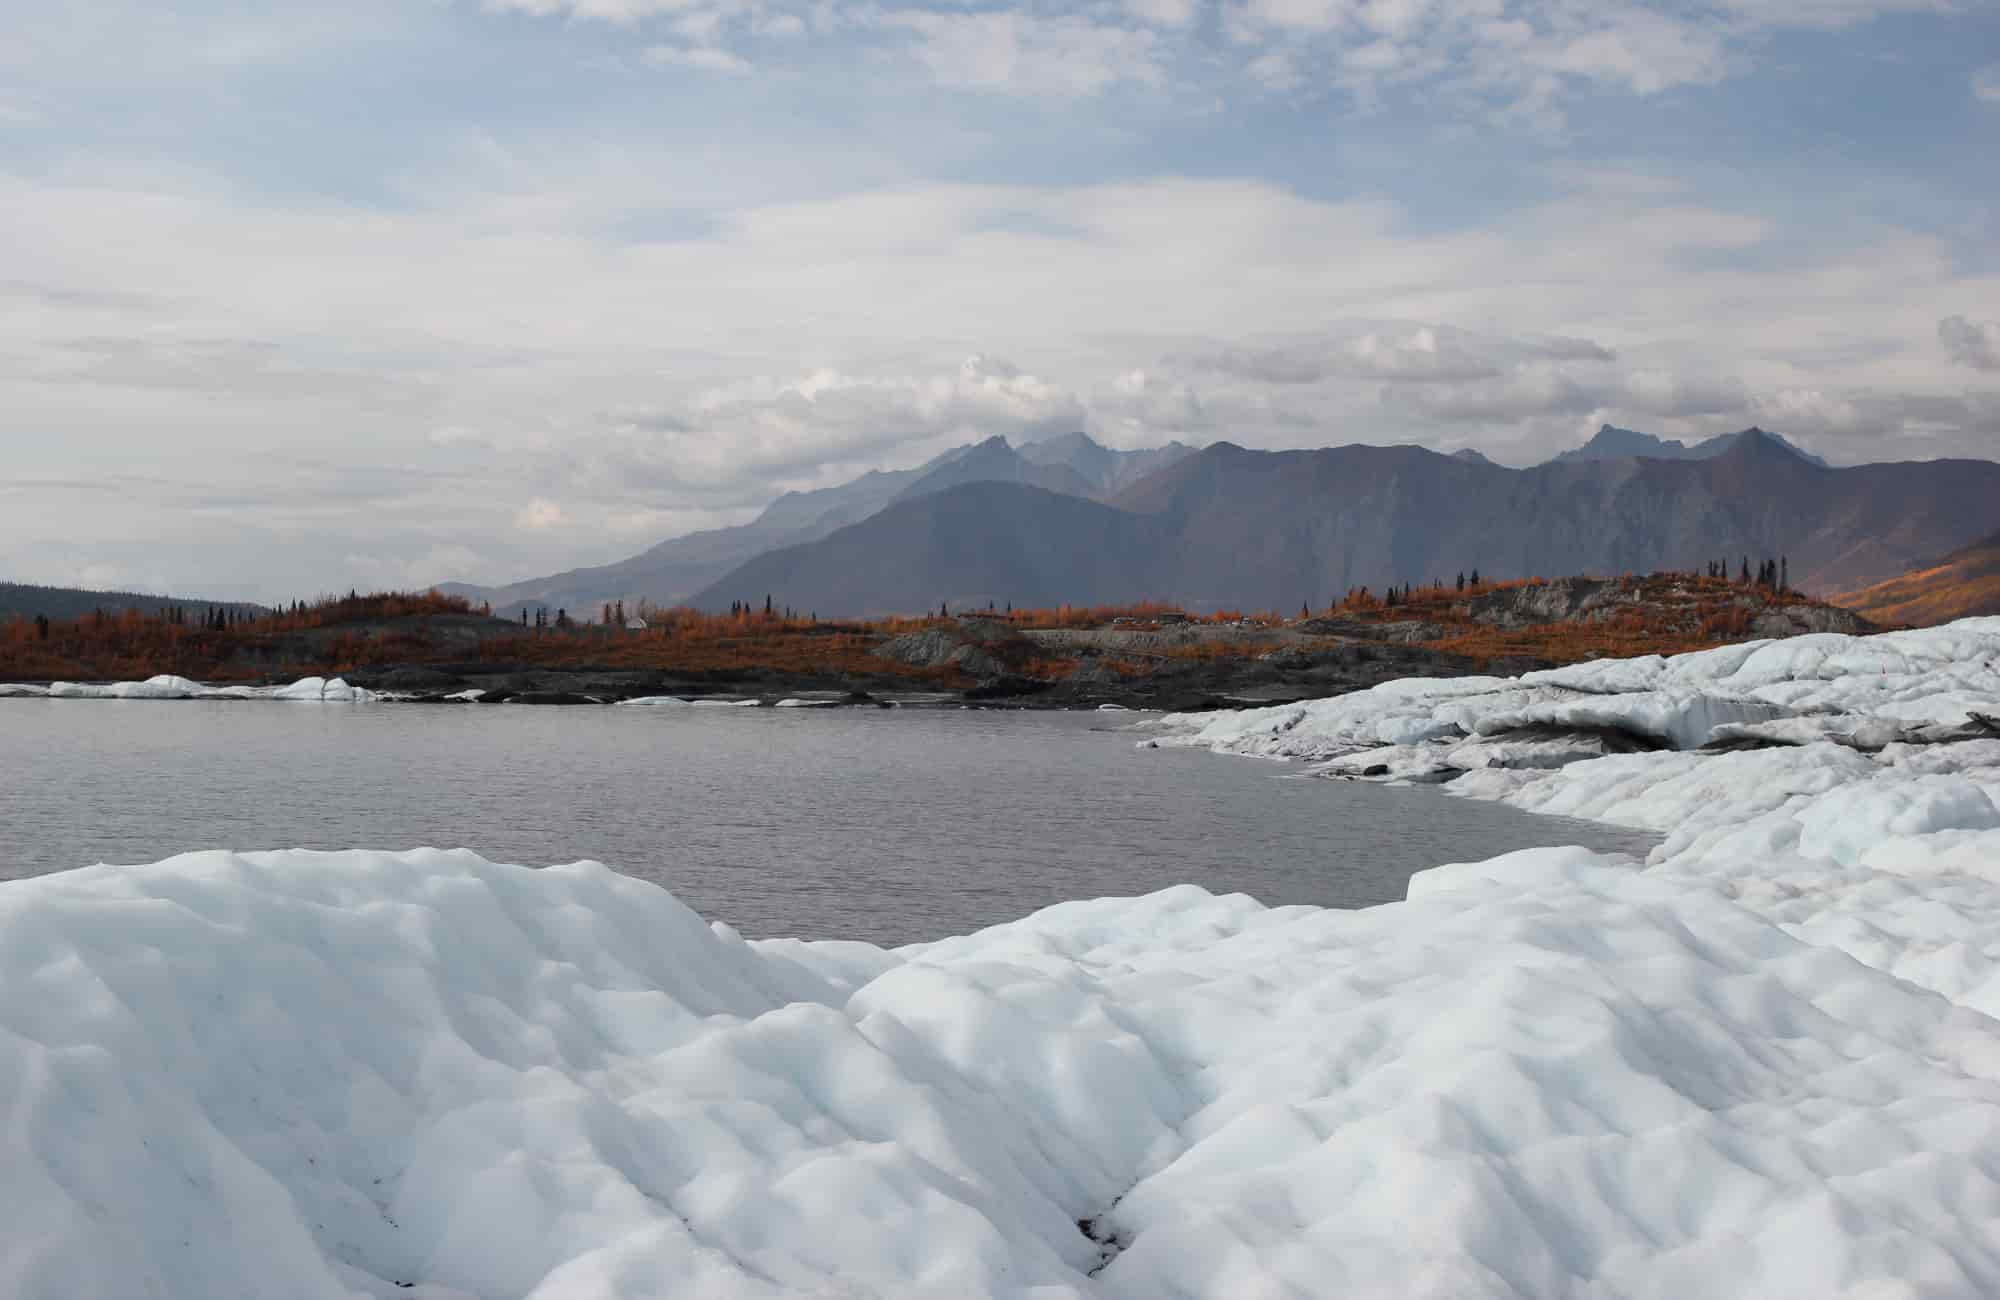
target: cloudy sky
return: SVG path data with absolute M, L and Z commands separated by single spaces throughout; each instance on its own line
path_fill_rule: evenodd
M 623 556 L 676 532 L 744 519 L 781 490 L 824 485 L 995 432 L 1018 440 L 1081 427 L 1114 446 L 1227 439 L 1263 448 L 1410 441 L 1526 465 L 1610 422 L 1683 437 L 1762 423 L 1838 462 L 2000 453 L 2000 13 L 1993 0 L 918 0 L 96 0 L 63 6 L 0 0 L 0 577 L 274 599 L 346 587 L 509 579 Z

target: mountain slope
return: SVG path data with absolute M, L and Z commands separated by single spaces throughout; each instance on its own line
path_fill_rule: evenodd
M 1082 432 L 1073 432 L 1022 446 L 1017 452 L 1023 459 L 1037 465 L 1064 465 L 1074 471 L 1099 495 L 1109 495 L 1194 453 L 1198 449 L 1177 441 L 1156 448 L 1120 450 L 1105 447 Z
M 1786 556 L 1794 586 L 1827 591 L 1883 578 L 2000 527 L 2000 465 L 1970 460 L 1822 469 L 1760 433 L 1709 459 L 1575 462 L 1515 470 L 1411 447 L 1353 446 L 1315 451 L 1259 452 L 1220 443 L 1133 484 L 1103 508 L 1055 510 L 1023 488 L 932 497 L 929 511 L 888 510 L 857 529 L 747 565 L 696 598 L 708 609 L 772 592 L 785 603 L 826 614 L 921 611 L 938 603 L 1176 600 L 1194 608 L 1322 606 L 1354 587 L 1423 582 L 1477 569 L 1490 577 L 1702 569 L 1708 561 Z
M 510 618 L 524 607 L 566 608 L 585 617 L 608 600 L 649 601 L 662 605 L 677 603 L 737 565 L 770 549 L 815 539 L 879 511 L 914 484 L 975 449 L 960 446 L 912 470 L 871 472 L 838 487 L 782 495 L 751 523 L 693 533 L 664 541 L 635 556 L 606 565 L 587 567 L 491 588 L 462 583 L 441 583 L 440 591 L 491 602 L 497 615 Z
M 1701 567 L 1709 559 L 1788 556 L 1795 586 L 1826 591 L 1888 576 L 2000 526 L 2000 465 L 1982 461 L 1925 462 L 1824 469 L 1800 459 L 1775 439 L 1761 433 L 1739 437 L 1723 454 L 1707 460 L 1627 460 L 1549 464 L 1522 471 L 1462 461 L 1410 447 L 1350 447 L 1311 452 L 1255 453 L 1223 443 L 1114 497 L 1114 506 L 1170 516 L 1182 549 L 1179 590 L 1192 600 L 1318 602 L 1353 585 L 1432 580 L 1476 567 L 1498 577 Z
M 894 500 L 906 501 L 974 482 L 1019 483 L 1062 494 L 1083 497 L 1097 496 L 1095 486 L 1070 466 L 1059 461 L 1047 464 L 1031 462 L 1009 445 L 1005 437 L 995 436 L 975 445 L 901 488 Z
M 1692 444 L 1604 424 L 1592 438 L 1582 446 L 1560 453 L 1548 463 L 1565 463 L 1640 458 L 1686 460 L 1712 459 L 1729 451 L 1739 440 L 1755 435 L 1768 439 L 1797 457 L 1821 468 L 1830 468 L 1823 459 L 1796 446 L 1779 436 L 1755 427 L 1736 433 L 1718 435 Z
M 498 586 L 445 582 L 440 591 L 492 604 L 497 615 L 510 618 L 526 607 L 565 608 L 585 618 L 607 601 L 679 603 L 728 571 L 764 552 L 814 540 L 869 517 L 889 505 L 976 482 L 1018 483 L 1077 497 L 1099 498 L 1195 451 L 1183 444 L 1135 451 L 1109 450 L 1079 431 L 1015 450 L 1002 436 L 955 448 L 912 470 L 873 471 L 839 487 L 781 495 L 752 523 L 672 538 L 628 559 Z
M 40 614 L 54 621 L 64 621 L 87 617 L 101 608 L 108 615 L 130 609 L 145 614 L 154 614 L 168 608 L 185 608 L 193 614 L 221 608 L 247 614 L 260 613 L 263 607 L 247 602 L 218 601 L 192 597 L 161 596 L 127 592 L 65 588 L 6 582 L 0 582 L 0 621 L 13 617 L 32 618 Z
M 2000 614 L 2000 531 L 1931 564 L 1918 567 L 1889 580 L 1837 595 L 1832 600 L 1876 622 L 1925 626 L 1976 616 Z
M 839 615 L 920 612 L 947 602 L 957 609 L 1007 603 L 1029 606 L 1108 601 L 1148 590 L 1164 538 L 1160 523 L 1075 496 L 1017 483 L 980 481 L 904 501 L 814 543 L 788 547 L 755 558 L 694 598 L 696 608 L 724 608 L 736 599 L 760 604 L 767 594 L 780 606 Z

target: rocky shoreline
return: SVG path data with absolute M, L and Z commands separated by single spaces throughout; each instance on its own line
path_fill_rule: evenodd
M 351 684 L 417 703 L 570 706 L 605 705 L 662 697 L 721 702 L 793 700 L 819 707 L 967 707 L 1001 709 L 1087 710 L 1109 705 L 1138 710 L 1181 711 L 1269 705 L 1340 694 L 1400 678 L 1522 672 L 1549 666 L 1548 661 L 1524 658 L 1486 664 L 1416 646 L 1327 639 L 1321 644 L 1294 644 L 1261 656 L 1162 662 L 1140 677 L 1086 669 L 1061 678 L 1039 676 L 1002 662 L 975 664 L 955 682 L 926 683 L 888 671 L 877 674 L 788 673 L 756 669 L 693 671 L 561 668 L 484 663 L 408 666 L 350 671 L 342 674 Z
M 335 624 L 246 642 L 219 662 L 162 665 L 189 678 L 277 684 L 324 676 L 399 701 L 443 704 L 610 705 L 645 699 L 657 703 L 753 703 L 827 707 L 911 706 L 1065 710 L 1105 707 L 1183 712 L 1265 706 L 1343 695 L 1398 679 L 1512 675 L 1613 654 L 1655 654 L 1745 640 L 1870 630 L 1856 615 L 1791 594 L 1672 573 L 1639 580 L 1576 578 L 1526 582 L 1459 595 L 1443 588 L 1290 620 L 1272 616 L 1201 620 L 1174 613 L 1033 625 L 992 613 L 847 625 L 738 620 L 721 635 L 682 641 L 665 628 L 645 632 L 641 641 L 593 628 L 522 637 L 510 624 L 459 612 Z M 73 681 L 102 680 L 79 663 Z

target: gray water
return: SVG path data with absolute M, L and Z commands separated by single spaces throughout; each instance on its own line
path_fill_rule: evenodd
M 1070 898 L 1140 894 L 1184 881 L 1277 904 L 1370 905 L 1399 899 L 1413 870 L 1537 845 L 1576 843 L 1643 854 L 1653 837 L 1410 789 L 1299 778 L 1285 765 L 1191 751 L 1137 749 L 1125 715 L 945 711 L 329 706 L 266 703 L 0 700 L 0 880 L 101 862 L 142 863 L 190 849 L 469 847 L 494 860 L 539 865 L 590 857 L 669 888 L 693 908 L 750 934 L 904 943 L 964 932 Z

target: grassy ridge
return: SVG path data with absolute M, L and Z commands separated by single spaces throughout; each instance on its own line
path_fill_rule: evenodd
M 965 611 L 963 616 L 826 622 L 781 611 L 708 614 L 685 608 L 640 611 L 648 627 L 597 624 L 533 627 L 490 617 L 460 597 L 431 592 L 358 593 L 238 616 L 215 627 L 167 610 L 91 614 L 68 620 L 0 622 L 0 680 L 106 680 L 166 672 L 215 682 L 410 666 L 461 665 L 702 673 L 749 671 L 823 677 L 896 677 L 936 685 L 968 685 L 957 669 L 909 666 L 873 653 L 889 637 L 935 628 L 985 643 L 1014 646 L 1010 672 L 1057 681 L 1072 675 L 1086 654 L 1126 678 L 1271 653 L 1274 632 L 1296 641 L 1390 639 L 1483 662 L 1504 657 L 1564 663 L 1595 657 L 1678 652 L 1746 638 L 1765 611 L 1814 603 L 1752 583 L 1682 574 L 1656 574 L 1595 584 L 1594 607 L 1570 618 L 1524 619 L 1566 593 L 1541 578 L 1414 587 L 1382 595 L 1358 588 L 1331 606 L 1289 618 L 1274 611 L 1225 611 L 1187 620 L 1203 630 L 1187 642 L 1094 652 L 1034 641 L 1032 633 L 1100 629 L 1145 633 L 1177 622 L 1171 607 L 1158 603 L 1023 610 Z
M 1972 616 L 2000 614 L 2000 533 L 1954 553 L 1933 565 L 1919 567 L 1889 580 L 1832 597 L 1834 602 L 1877 622 L 1927 626 Z

